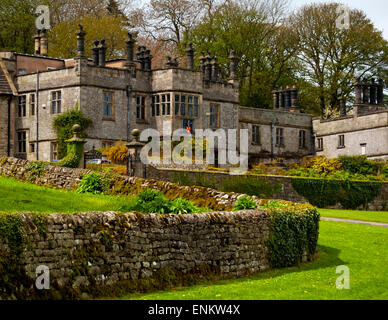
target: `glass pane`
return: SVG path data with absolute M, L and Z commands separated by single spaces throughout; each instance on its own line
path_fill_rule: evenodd
M 180 101 L 180 96 L 179 95 L 175 95 L 175 101 L 178 102 Z
M 170 115 L 171 113 L 171 107 L 169 102 L 167 105 L 167 115 Z
M 181 102 L 185 102 L 186 100 L 186 96 L 182 95 L 181 98 Z
M 197 117 L 198 117 L 199 113 L 199 109 L 198 105 L 195 105 L 194 108 L 194 116 Z
M 194 104 L 198 105 L 199 103 L 199 98 L 198 97 L 194 97 Z
M 181 115 L 184 116 L 186 112 L 186 108 L 184 103 L 182 103 L 181 106 Z
M 175 115 L 178 115 L 179 114 L 180 104 L 179 103 L 175 103 Z
M 193 103 L 193 96 L 188 96 L 188 103 Z

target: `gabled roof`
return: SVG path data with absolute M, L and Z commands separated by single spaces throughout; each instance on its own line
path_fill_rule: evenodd
M 0 95 L 13 95 L 13 94 L 17 95 L 17 90 L 8 72 L 4 63 L 0 57 Z
M 1 94 L 6 95 L 12 95 L 13 93 L 6 77 L 1 67 L 0 68 L 0 96 Z

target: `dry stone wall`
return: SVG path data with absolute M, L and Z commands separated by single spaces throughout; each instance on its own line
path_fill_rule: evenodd
M 0 281 L 5 282 L 0 290 L 0 296 L 5 299 L 14 298 L 22 299 L 41 298 L 85 298 L 96 295 L 118 294 L 119 290 L 162 288 L 171 285 L 181 285 L 213 276 L 222 277 L 237 277 L 269 269 L 268 242 L 270 231 L 270 217 L 260 211 L 242 211 L 237 213 L 226 212 L 186 215 L 125 214 L 92 212 L 73 215 L 65 214 L 42 215 L 37 223 L 36 216 L 29 214 L 17 214 L 13 216 L 22 221 L 21 225 L 26 234 L 23 240 L 18 246 L 0 236 L 1 264 L 8 263 L 9 267 L 7 272 L 17 274 L 16 278 L 3 273 L 0 277 Z M 35 285 L 36 271 L 38 266 L 47 266 L 50 276 L 50 290 L 37 290 Z M 5 260 L 9 253 L 16 269 L 12 270 L 12 263 Z
M 243 194 L 219 191 L 209 188 L 186 186 L 182 186 L 171 182 L 152 179 L 143 179 L 134 177 L 116 176 L 112 179 L 110 193 L 115 194 L 127 195 L 136 194 L 146 189 L 153 189 L 163 192 L 168 199 L 172 200 L 179 197 L 187 199 L 199 206 L 218 211 L 227 210 L 231 210 L 234 204 L 239 197 L 243 196 Z M 64 189 L 72 190 L 76 189 L 83 176 L 91 172 L 91 170 L 83 169 L 73 169 L 46 165 L 40 174 L 32 176 L 28 169 L 30 161 L 20 159 L 4 157 L 0 159 L 0 174 L 24 181 L 30 181 L 36 184 Z M 260 201 L 257 197 L 252 197 L 257 201 Z

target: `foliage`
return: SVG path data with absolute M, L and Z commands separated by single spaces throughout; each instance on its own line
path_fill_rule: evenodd
M 356 75 L 362 77 L 366 75 L 383 75 L 382 70 L 386 67 L 388 60 L 387 50 L 388 44 L 382 35 L 382 31 L 378 31 L 362 10 L 352 9 L 349 12 L 351 22 L 348 28 L 337 28 L 337 22 L 342 12 L 338 10 L 339 3 L 312 3 L 302 7 L 289 17 L 293 29 L 297 35 L 298 48 L 295 58 L 297 59 L 296 70 L 308 83 L 303 93 L 309 97 L 305 100 L 310 102 L 310 106 L 304 106 L 309 110 L 325 117 L 329 117 L 338 114 L 340 103 L 340 97 L 344 96 L 348 101 L 352 101 L 353 81 Z M 310 108 L 315 105 L 316 111 Z
M 118 142 L 113 146 L 107 149 L 104 153 L 110 161 L 120 163 L 127 161 L 128 157 L 128 149 L 125 145 L 121 139 L 119 142 Z
M 191 202 L 187 200 L 179 198 L 172 201 L 167 200 L 164 195 L 160 192 L 155 190 L 150 189 L 146 189 L 144 192 L 139 193 L 135 208 L 135 210 L 146 213 L 152 213 L 165 214 L 169 213 L 176 214 L 190 214 L 196 212 L 202 211 Z
M 312 159 L 312 168 L 316 174 L 327 175 L 333 172 L 341 169 L 341 163 L 336 159 L 328 159 L 324 156 L 317 156 Z
M 377 175 L 379 170 L 379 165 L 378 163 L 374 161 L 368 160 L 367 156 L 363 155 L 364 156 L 340 156 L 338 159 L 342 164 L 343 169 L 348 172 L 352 174 L 371 175 Z
M 85 193 L 100 194 L 104 191 L 106 187 L 106 183 L 102 177 L 98 174 L 93 172 L 84 176 L 81 181 L 77 189 L 78 194 L 79 193 Z
M 80 125 L 81 129 L 80 134 L 80 138 L 86 138 L 86 130 L 92 123 L 92 119 L 88 118 L 83 115 L 82 111 L 78 110 L 77 105 L 76 108 L 66 112 L 64 112 L 57 116 L 53 121 L 53 128 L 56 130 L 58 138 L 58 158 L 61 159 L 65 157 L 67 153 L 67 149 L 66 140 L 70 139 L 73 135 L 73 126 L 76 124 Z
M 285 208 L 290 206 L 290 204 L 284 203 L 281 201 L 275 200 L 271 200 L 262 205 L 261 208 L 265 209 L 276 208 Z
M 271 234 L 269 242 L 269 249 L 270 253 L 269 257 L 271 266 L 278 268 L 291 266 L 302 262 L 304 257 L 311 261 L 315 256 L 319 233 L 319 226 L 320 216 L 316 208 L 310 206 L 296 205 L 294 206 L 272 208 L 268 210 L 271 220 Z
M 85 16 L 77 18 L 73 20 L 61 21 L 58 25 L 54 26 L 49 35 L 50 46 L 49 47 L 49 55 L 58 58 L 73 58 L 76 54 L 76 33 L 79 29 L 79 24 L 82 24 L 86 33 L 85 38 L 85 52 L 86 56 L 92 56 L 92 49 L 94 46 L 93 42 L 97 39 L 105 39 L 107 47 L 107 59 L 113 59 L 125 56 L 125 42 L 128 38 L 126 27 L 128 25 L 126 20 L 123 16 L 105 15 L 98 16 L 92 15 L 85 15 Z
M 34 53 L 34 42 L 33 38 L 35 29 L 35 22 L 36 18 L 35 11 L 38 5 L 48 4 L 48 1 L 44 0 L 0 0 L 0 49 L 2 50 L 9 51 L 32 54 Z
M 176 214 L 189 214 L 200 211 L 199 210 L 199 208 L 198 208 L 191 202 L 185 199 L 177 198 L 171 202 L 170 209 L 171 213 Z
M 257 204 L 255 200 L 254 200 L 250 197 L 242 196 L 244 197 L 240 197 L 236 202 L 234 206 L 234 211 L 256 209 L 258 205 Z
M 54 165 L 62 167 L 71 168 L 78 168 L 80 167 L 80 163 L 82 159 L 84 147 L 84 142 L 80 141 L 73 141 L 71 142 L 67 142 L 67 155 L 58 162 L 54 164 Z
M 388 165 L 385 165 L 382 170 L 381 172 L 384 177 L 387 178 L 388 178 Z
M 311 204 L 323 208 L 335 205 L 339 203 L 346 209 L 355 209 L 361 206 L 367 208 L 368 204 L 381 194 L 381 183 L 377 182 L 344 180 L 324 179 L 293 178 L 292 181 L 293 188 L 301 195 L 305 197 Z
M 27 165 L 26 169 L 29 173 L 29 180 L 32 181 L 33 181 L 37 178 L 41 177 L 45 170 L 45 163 L 42 161 L 38 161 L 36 162 L 32 162 Z
M 268 198 L 281 191 L 281 185 L 278 183 L 274 185 L 266 181 L 263 177 L 248 176 L 226 176 L 221 183 L 221 191 L 228 192 L 232 192 L 241 193 L 253 196 L 262 197 L 266 197 Z

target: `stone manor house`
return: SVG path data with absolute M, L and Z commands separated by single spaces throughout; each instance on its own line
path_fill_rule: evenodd
M 135 41 L 130 33 L 126 43 L 127 53 L 126 59 L 106 60 L 106 45 L 104 40 L 94 42 L 92 59 L 85 57 L 84 42 L 85 33 L 80 25 L 80 30 L 77 34 L 77 55 L 72 59 L 55 59 L 47 56 L 47 34 L 44 30 L 35 36 L 35 55 L 29 55 L 11 52 L 0 52 L 0 155 L 36 160 L 57 161 L 57 136 L 52 127 L 53 120 L 58 114 L 77 107 L 94 122 L 87 131 L 86 150 L 110 146 L 120 140 L 129 141 L 131 131 L 136 128 L 140 130 L 151 128 L 157 129 L 163 136 L 170 135 L 175 129 L 186 128 L 193 132 L 197 129 L 248 129 L 250 138 L 249 145 L 249 158 L 251 162 L 268 160 L 276 158 L 295 159 L 317 153 L 335 157 L 341 150 L 348 154 L 366 154 L 371 156 L 388 157 L 388 112 L 381 102 L 381 83 L 366 84 L 360 83 L 360 96 L 354 116 L 341 115 L 339 119 L 328 121 L 313 119 L 312 115 L 300 113 L 298 106 L 298 90 L 294 87 L 281 88 L 274 91 L 274 110 L 243 107 L 239 105 L 239 80 L 236 74 L 238 59 L 231 51 L 229 79 L 220 79 L 216 57 L 202 54 L 199 71 L 194 69 L 194 50 L 190 45 L 186 51 L 186 62 L 182 65 L 168 57 L 164 68 L 152 69 L 152 56 L 147 48 L 139 46 L 135 53 Z

